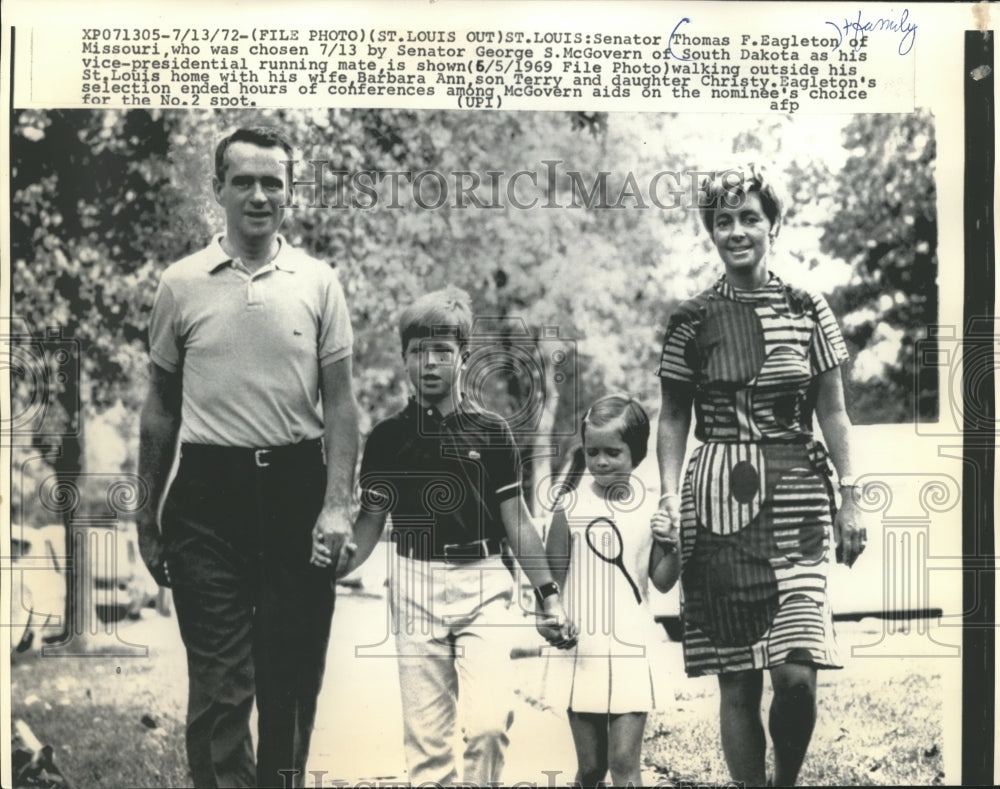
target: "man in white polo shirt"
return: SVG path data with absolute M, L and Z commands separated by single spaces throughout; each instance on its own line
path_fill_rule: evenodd
M 198 786 L 302 786 L 334 606 L 334 574 L 309 564 L 314 529 L 343 564 L 353 548 L 348 508 L 358 446 L 358 423 L 351 376 L 352 331 L 343 293 L 333 268 L 290 246 L 277 232 L 284 216 L 286 161 L 292 157 L 290 144 L 273 128 L 243 128 L 223 140 L 216 149 L 214 193 L 226 214 L 226 230 L 204 249 L 166 268 L 157 291 L 150 326 L 151 382 L 141 421 L 140 470 L 151 491 L 138 522 L 140 552 L 157 582 L 171 586 L 188 659 L 189 685 L 186 744 L 193 781 Z M 181 462 L 162 507 L 162 532 L 156 518 L 179 441 Z M 249 722 L 255 696 L 258 710 L 256 771 Z

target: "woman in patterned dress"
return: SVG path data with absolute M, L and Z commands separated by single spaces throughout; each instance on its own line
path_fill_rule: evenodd
M 724 275 L 712 287 L 680 305 L 669 321 L 660 366 L 662 401 L 658 439 L 662 495 L 658 506 L 681 531 L 685 671 L 691 676 L 718 674 L 722 746 L 732 779 L 750 786 L 764 784 L 766 739 L 760 712 L 764 668 L 769 671 L 774 692 L 768 723 L 774 747 L 774 785 L 794 785 L 816 721 L 816 669 L 841 667 L 825 588 L 831 526 L 836 539 L 838 560 L 851 565 L 864 548 L 865 538 L 855 500 L 849 432 L 839 365 L 848 357 L 840 331 L 823 296 L 788 285 L 768 271 L 768 256 L 782 220 L 782 204 L 762 167 L 751 165 L 705 181 L 702 217 L 725 267 Z M 703 443 L 693 451 L 681 487 L 681 473 L 693 404 L 696 416 L 696 437 Z M 844 505 L 835 510 L 829 458 L 837 470 Z M 830 453 L 812 434 L 814 410 Z

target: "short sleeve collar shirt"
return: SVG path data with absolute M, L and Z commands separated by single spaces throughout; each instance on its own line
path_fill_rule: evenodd
M 366 509 L 387 511 L 392 520 L 393 531 L 402 539 L 428 540 L 439 555 L 444 545 L 468 543 L 491 537 L 501 539 L 505 533 L 499 509 L 500 503 L 520 493 L 520 456 L 509 428 L 501 416 L 471 407 L 466 400 L 452 413 L 442 416 L 432 407 L 421 406 L 414 398 L 402 411 L 376 425 L 366 443 L 361 470 L 362 504 Z
M 150 324 L 150 355 L 153 362 L 165 370 L 182 374 L 183 392 L 181 442 L 248 447 L 275 447 L 319 437 L 324 433 L 319 388 L 321 367 L 352 355 L 353 334 L 343 292 L 334 268 L 293 247 L 279 236 L 279 251 L 273 260 L 253 272 L 224 251 L 220 234 L 205 248 L 166 268 L 156 293 Z

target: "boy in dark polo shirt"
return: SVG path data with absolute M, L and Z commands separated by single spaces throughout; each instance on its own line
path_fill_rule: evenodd
M 428 293 L 403 311 L 399 324 L 404 364 L 416 394 L 402 411 L 376 425 L 368 439 L 361 468 L 362 506 L 353 531 L 358 550 L 346 571 L 361 564 L 373 550 L 391 514 L 394 551 L 390 563 L 390 596 L 402 698 L 405 752 L 411 785 L 454 785 L 459 773 L 452 744 L 457 719 L 464 734 L 463 782 L 480 785 L 499 782 L 512 716 L 512 686 L 509 666 L 512 578 L 501 557 L 507 544 L 535 587 L 544 613 L 537 630 L 552 644 L 567 648 L 576 641 L 522 496 L 519 453 L 504 419 L 476 407 L 459 392 L 457 382 L 472 324 L 467 295 L 456 288 Z M 322 543 L 314 543 L 313 561 L 324 566 L 331 558 Z

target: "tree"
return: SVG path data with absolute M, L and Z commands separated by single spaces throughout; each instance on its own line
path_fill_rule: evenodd
M 936 369 L 921 370 L 918 389 L 915 344 L 938 319 L 936 191 L 934 177 L 935 141 L 931 114 L 921 110 L 908 115 L 857 115 L 844 129 L 844 147 L 852 152 L 838 178 L 833 198 L 835 210 L 821 239 L 822 250 L 847 260 L 852 266 L 851 281 L 831 295 L 831 306 L 842 317 L 846 338 L 857 351 L 848 377 L 849 403 L 855 422 L 933 420 L 939 411 Z
M 127 395 L 142 363 L 145 326 L 155 280 L 157 253 L 163 251 L 175 195 L 167 187 L 167 130 L 162 116 L 144 112 L 21 111 L 12 133 L 12 202 L 11 221 L 13 301 L 21 333 L 11 341 L 21 348 L 21 365 L 12 370 L 14 413 L 23 413 L 39 403 L 43 409 L 31 443 L 34 450 L 17 452 L 24 478 L 36 485 L 31 508 L 21 505 L 25 516 L 34 508 L 47 519 L 59 517 L 66 523 L 66 555 L 75 555 L 73 525 L 90 504 L 97 477 L 87 477 L 82 468 L 85 416 Z M 70 629 L 81 585 L 76 580 L 84 560 L 78 553 L 68 573 L 66 624 Z M 41 472 L 27 458 L 40 453 L 50 460 L 53 473 Z M 132 495 L 116 501 L 135 504 L 143 493 L 138 485 Z M 110 491 L 99 491 L 100 504 L 115 500 Z
M 12 142 L 14 302 L 16 312 L 37 330 L 54 325 L 79 346 L 79 390 L 53 382 L 55 400 L 33 442 L 60 470 L 81 472 L 83 418 L 117 403 L 134 415 L 143 392 L 148 316 L 162 267 L 206 243 L 224 221 L 211 192 L 214 144 L 234 125 L 271 123 L 286 129 L 300 152 L 290 171 L 296 181 L 323 180 L 325 204 L 308 184 L 296 187 L 285 234 L 338 269 L 356 328 L 356 388 L 369 425 L 400 405 L 406 389 L 394 326 L 401 305 L 417 294 L 451 282 L 471 292 L 476 312 L 503 328 L 495 348 L 530 352 L 531 363 L 509 365 L 479 379 L 479 395 L 493 409 L 516 415 L 543 392 L 540 430 L 523 446 L 537 478 L 563 459 L 587 403 L 606 390 L 627 389 L 651 405 L 657 401 L 656 361 L 667 316 L 677 302 L 706 286 L 718 275 L 718 258 L 692 204 L 700 171 L 727 167 L 749 156 L 785 160 L 791 185 L 787 227 L 779 240 L 784 260 L 814 275 L 825 271 L 823 291 L 846 279 L 849 261 L 854 279 L 830 298 L 858 358 L 848 382 L 856 422 L 907 418 L 880 407 L 911 385 L 905 346 L 936 314 L 932 128 L 928 116 L 857 116 L 845 128 L 846 145 L 857 152 L 842 170 L 822 145 L 810 145 L 807 122 L 788 116 L 745 117 L 737 127 L 711 115 L 540 113 L 325 109 L 197 112 L 160 111 L 26 111 L 18 112 Z M 16 397 L 30 402 L 33 382 L 15 371 Z M 888 373 L 876 380 L 862 380 L 871 357 L 882 361 Z M 522 321 L 528 336 L 510 333 Z M 659 205 L 648 191 L 657 182 Z

